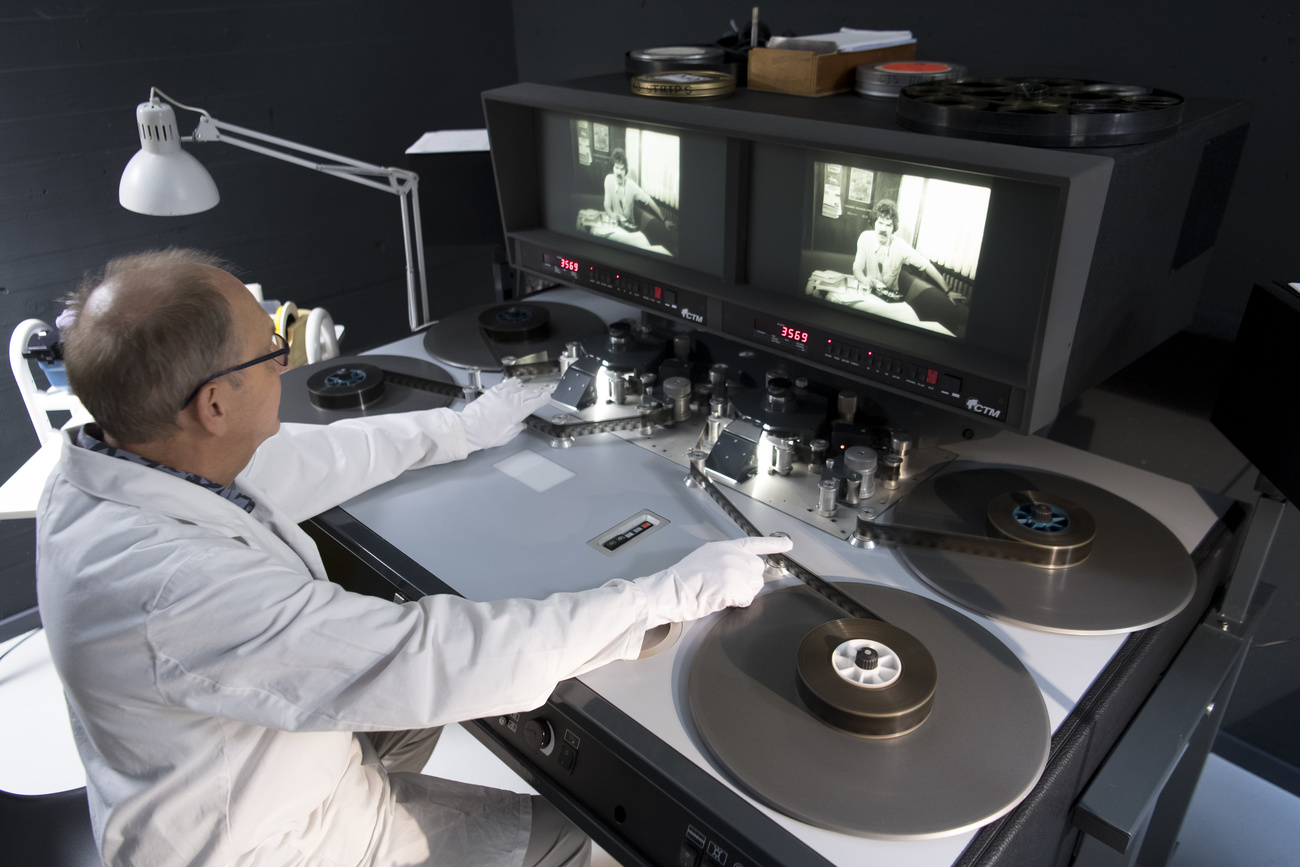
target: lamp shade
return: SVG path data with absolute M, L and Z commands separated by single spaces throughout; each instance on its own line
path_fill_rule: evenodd
M 150 101 L 137 106 L 137 117 L 141 148 L 128 163 L 122 175 L 119 186 L 119 201 L 122 206 L 132 211 L 149 215 L 174 216 L 198 213 L 214 207 L 219 201 L 219 194 L 213 179 L 199 161 L 181 148 L 172 106 Z

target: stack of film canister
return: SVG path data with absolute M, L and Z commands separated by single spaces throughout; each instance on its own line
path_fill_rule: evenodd
M 896 98 L 903 88 L 911 85 L 963 78 L 966 74 L 966 67 L 956 64 L 938 61 L 899 60 L 859 66 L 856 71 L 855 91 L 863 97 Z
M 727 73 L 711 70 L 679 70 L 639 75 L 631 79 L 631 92 L 635 95 L 654 98 L 704 100 L 722 98 L 735 92 L 735 77 Z
M 734 92 L 737 80 L 737 63 L 726 61 L 726 53 L 720 48 L 712 46 L 666 46 L 631 50 L 625 55 L 625 72 L 631 79 L 631 90 L 634 95 L 673 99 L 713 99 L 728 96 Z

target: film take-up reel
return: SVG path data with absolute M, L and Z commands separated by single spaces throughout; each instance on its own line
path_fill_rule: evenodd
M 920 484 L 895 506 L 892 524 L 880 524 L 860 516 L 855 539 L 896 544 L 900 560 L 925 583 L 963 607 L 990 618 L 1045 631 L 1078 634 L 1121 633 L 1154 626 L 1176 615 L 1191 600 L 1196 582 L 1195 566 L 1178 538 L 1153 516 L 1126 500 L 1081 480 L 1033 470 L 991 468 L 959 460 Z
M 812 825 L 852 835 L 882 839 L 916 839 L 947 836 L 971 830 L 1008 812 L 1033 788 L 1046 764 L 1051 724 L 1037 683 L 1015 654 L 982 627 L 947 606 L 897 589 L 855 582 L 830 584 L 785 555 L 773 555 L 769 561 L 806 584 L 760 595 L 748 608 L 731 610 L 709 630 L 697 647 L 689 669 L 687 694 L 692 722 L 709 753 L 738 785 L 768 807 Z M 760 535 L 696 465 L 690 475 L 748 535 Z
M 379 414 L 430 409 L 448 406 L 454 399 L 464 397 L 464 389 L 450 384 L 451 376 L 440 367 L 423 360 L 404 356 L 374 355 L 370 356 L 344 356 L 288 370 L 282 377 L 280 419 L 287 422 L 326 424 L 339 420 Z

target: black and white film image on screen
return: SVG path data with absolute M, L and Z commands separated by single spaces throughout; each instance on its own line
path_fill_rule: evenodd
M 821 301 L 940 334 L 962 338 L 977 285 L 977 270 L 990 197 L 990 188 L 923 176 L 877 171 L 865 166 L 813 161 L 811 206 L 801 271 L 806 275 L 805 294 Z
M 674 134 L 614 124 L 599 120 L 574 118 L 572 122 L 574 185 L 571 198 L 576 217 L 576 228 L 579 233 L 669 256 L 678 254 L 678 217 L 680 204 L 681 138 Z

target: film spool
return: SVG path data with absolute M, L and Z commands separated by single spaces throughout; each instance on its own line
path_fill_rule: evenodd
M 883 621 L 848 618 L 823 623 L 808 633 L 798 648 L 796 664 L 799 696 L 817 718 L 842 731 L 870 738 L 896 737 L 918 728 L 929 716 L 933 703 L 938 675 L 934 659 L 925 646 L 907 632 Z M 862 664 L 857 658 L 865 649 L 874 655 L 873 668 Z
M 901 561 L 926 584 L 964 608 L 1000 621 L 1045 631 L 1070 634 L 1113 634 L 1151 627 L 1172 618 L 1188 604 L 1196 588 L 1196 569 L 1180 539 L 1159 520 L 1125 499 L 1081 480 L 1035 470 L 1011 467 L 995 468 L 968 461 L 955 461 L 917 485 L 895 507 L 895 518 L 902 526 L 925 527 L 941 533 L 1009 535 L 1049 553 L 1050 562 L 1042 565 L 941 548 L 899 545 L 896 551 Z M 1049 504 L 1069 519 L 1061 533 L 1033 525 L 1062 524 L 1058 515 L 1036 523 L 1016 514 L 1017 503 Z M 1086 551 L 1086 558 L 1070 560 Z
M 902 60 L 859 66 L 856 71 L 855 90 L 860 95 L 868 97 L 896 97 L 903 87 L 932 82 L 961 78 L 966 75 L 966 68 L 960 65 L 936 61 Z
M 1003 493 L 991 499 L 987 510 L 990 533 L 1050 552 L 1049 568 L 1057 568 L 1080 563 L 1087 558 L 1096 535 L 1096 523 L 1086 509 L 1070 500 L 1038 491 L 1023 490 Z
M 693 642 L 685 688 L 690 721 L 714 768 L 763 805 L 816 827 L 878 840 L 929 839 L 971 831 L 1007 812 L 1031 790 L 1046 763 L 1052 728 L 1041 688 L 1012 650 L 996 635 L 942 602 L 882 586 L 851 582 L 834 586 L 923 644 L 944 676 L 927 720 L 910 733 L 897 737 L 863 737 L 832 726 L 813 714 L 798 691 L 797 652 L 810 632 L 844 614 L 837 607 L 807 587 L 790 587 L 760 594 L 749 607 L 732 609 Z M 904 678 L 913 672 L 904 654 L 901 667 Z M 892 637 L 882 643 L 896 650 L 900 646 Z
M 478 324 L 488 338 L 498 343 L 515 343 L 541 340 L 549 334 L 550 314 L 546 308 L 535 304 L 524 303 L 490 307 L 478 314 Z
M 631 90 L 634 95 L 659 98 L 678 99 L 710 99 L 728 96 L 734 92 L 736 84 L 735 76 L 724 72 L 709 70 L 672 70 L 636 76 L 631 80 Z
M 449 406 L 454 398 L 446 395 L 406 386 L 388 378 L 388 373 L 442 382 L 453 382 L 453 376 L 442 368 L 420 358 L 390 355 L 366 355 L 362 356 L 341 356 L 286 371 L 281 377 L 280 417 L 282 421 L 312 424 L 327 424 L 340 420 L 388 413 L 417 411 Z M 360 365 L 372 365 L 384 373 L 383 396 L 372 395 L 361 399 L 374 401 L 359 407 L 325 408 L 317 404 L 321 397 L 313 395 L 307 383 L 322 372 Z M 325 393 L 326 404 L 335 395 Z
M 346 363 L 327 367 L 314 373 L 306 383 L 312 404 L 320 409 L 331 410 L 365 409 L 374 405 L 382 398 L 385 392 L 384 372 L 374 365 L 359 363 Z

